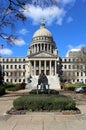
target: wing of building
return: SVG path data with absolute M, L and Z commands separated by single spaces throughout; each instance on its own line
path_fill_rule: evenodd
M 75 83 L 86 83 L 86 54 L 83 53 L 81 49 L 74 49 L 70 50 L 67 54 L 65 58 L 64 56 L 62 59 L 63 68 L 63 72 L 62 79 L 66 81 L 69 81 Z

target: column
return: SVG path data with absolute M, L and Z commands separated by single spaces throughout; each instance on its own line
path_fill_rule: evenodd
M 47 50 L 49 53 L 49 44 L 47 44 Z
M 39 59 L 39 75 L 41 72 L 41 61 Z
M 34 54 L 35 52 L 35 44 L 34 46 Z
M 50 76 L 51 74 L 51 60 L 50 62 Z
M 44 72 L 46 76 L 46 61 L 44 61 Z
M 48 44 L 46 44 L 46 50 L 48 53 Z
M 32 75 L 32 65 L 30 60 L 30 75 Z
M 34 61 L 34 75 L 36 75 L 36 61 Z
M 51 44 L 50 46 L 50 54 L 51 52 Z
M 57 67 L 57 62 L 55 60 L 55 76 L 57 72 L 56 73 Z
M 42 51 L 42 44 L 40 44 L 40 51 Z
M 45 51 L 45 43 L 42 45 L 44 46 L 43 50 Z
M 35 46 L 37 47 L 36 52 L 38 52 L 38 44 Z

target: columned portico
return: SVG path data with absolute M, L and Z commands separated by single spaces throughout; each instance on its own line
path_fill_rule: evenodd
M 41 60 L 35 59 L 37 60 L 31 60 L 30 63 L 30 75 L 36 75 L 34 76 L 39 75 L 40 75 L 41 72 L 43 72 L 47 75 L 56 75 L 57 65 L 56 67 L 57 61 L 55 60 Z

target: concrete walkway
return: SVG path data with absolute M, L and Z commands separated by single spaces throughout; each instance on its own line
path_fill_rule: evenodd
M 58 115 L 58 113 L 29 113 L 26 115 L 5 115 L 5 112 L 11 108 L 12 107 L 12 103 L 14 99 L 18 97 L 19 96 L 17 96 L 10 94 L 11 95 L 6 95 L 2 97 L 0 97 L 0 130 L 85 130 L 86 128 L 86 107 L 85 103 L 84 105 L 78 105 L 78 106 L 82 112 L 82 114 L 80 115 Z

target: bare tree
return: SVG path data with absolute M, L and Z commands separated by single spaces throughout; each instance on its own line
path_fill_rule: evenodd
M 82 47 L 80 51 L 79 50 L 79 54 L 78 52 L 77 55 L 73 57 L 74 61 L 73 60 L 73 65 L 74 65 L 76 70 L 80 72 L 80 71 L 85 73 L 86 75 L 86 46 Z
M 12 28 L 16 26 L 16 21 L 20 20 L 25 21 L 26 19 L 26 18 L 23 12 L 24 12 L 25 8 L 25 5 L 29 3 L 29 4 L 33 4 L 35 6 L 39 6 L 43 8 L 47 6 L 54 5 L 58 6 L 58 4 L 57 0 L 48 0 L 50 1 L 46 0 L 41 1 L 39 0 L 0 0 L 0 37 L 10 43 L 12 43 L 18 38 L 12 34 L 10 34 L 3 30 L 7 27 L 12 27 Z
M 25 4 L 29 1 L 27 0 L 0 0 L 0 37 L 10 43 L 11 41 L 13 43 L 14 40 L 18 38 L 12 34 L 7 33 L 9 32 L 4 31 L 6 27 L 13 27 L 11 28 L 15 27 L 17 19 L 18 20 L 20 20 L 25 21 L 26 19 L 26 18 L 23 13 L 24 12 L 19 10 L 21 9 L 20 8 L 22 8 L 22 10 L 24 10 L 24 8 Z
M 70 82 L 74 82 L 75 78 L 76 80 L 75 71 L 63 71 L 62 79 L 65 83 L 66 81 Z

